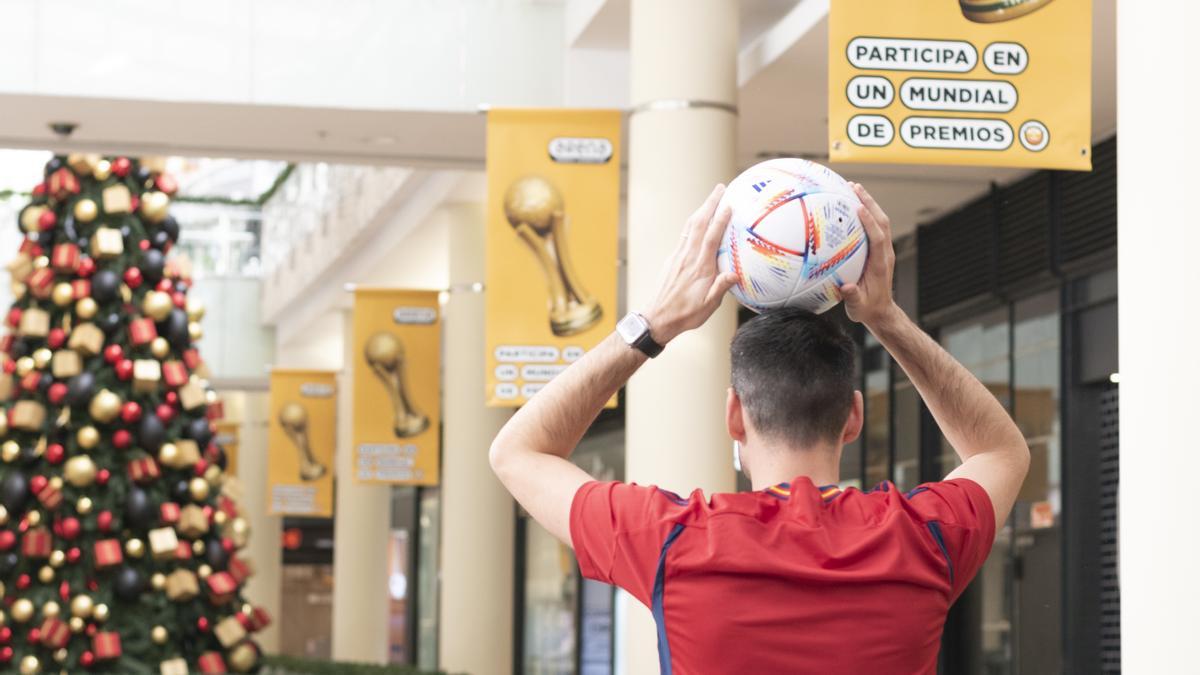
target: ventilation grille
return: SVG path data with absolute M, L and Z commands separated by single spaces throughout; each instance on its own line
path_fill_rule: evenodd
M 994 240 L 996 232 L 995 213 L 991 195 L 973 202 L 929 226 L 917 229 L 918 281 L 919 303 L 923 312 L 933 312 L 991 294 L 994 290 L 995 251 Z
M 1001 286 L 1008 287 L 1034 277 L 1047 276 L 1051 273 L 1051 239 L 1052 225 L 1051 178 L 1049 172 L 1039 172 L 999 192 L 999 215 L 1000 219 L 999 238 L 998 274 Z
M 1120 595 L 1118 542 L 1119 430 L 1118 418 L 1119 406 L 1119 388 L 1114 385 L 1101 396 L 1099 421 L 1100 431 L 1098 454 L 1100 489 L 1100 564 L 1101 568 L 1100 591 L 1100 645 L 1101 673 L 1120 673 L 1121 657 Z
M 1117 203 L 1116 180 L 1117 151 L 1115 138 L 1095 146 L 1093 153 L 1093 171 L 1089 173 L 1077 172 L 1061 172 L 1059 179 L 1059 237 L 1058 246 L 1060 263 L 1067 267 L 1074 262 L 1087 260 L 1102 254 L 1115 252 L 1117 237 Z

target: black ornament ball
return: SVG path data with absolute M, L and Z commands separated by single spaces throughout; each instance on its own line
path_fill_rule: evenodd
M 54 383 L 55 379 L 53 375 L 49 372 L 44 372 L 39 380 L 38 385 L 39 392 L 45 395 L 52 384 Z
M 128 238 L 132 232 L 132 229 L 127 225 L 122 225 L 119 230 L 124 238 Z
M 165 429 L 162 421 L 157 415 L 151 414 L 147 414 L 142 417 L 139 427 L 138 440 L 139 446 L 144 450 L 152 455 L 157 454 L 165 439 Z
M 184 432 L 185 437 L 192 439 L 202 448 L 206 448 L 212 437 L 212 433 L 209 422 L 206 418 L 196 418 L 187 423 Z
M 206 560 L 211 567 L 219 571 L 225 569 L 228 563 L 228 554 L 222 545 L 219 538 L 210 538 L 206 543 L 205 554 Z
M 103 269 L 96 272 L 93 276 L 91 282 L 91 288 L 92 296 L 97 302 L 102 304 L 111 302 L 117 300 L 120 295 L 121 278 L 116 272 L 109 269 Z
M 118 312 L 113 312 L 102 316 L 97 320 L 97 324 L 106 335 L 110 336 L 120 328 L 122 324 L 121 316 Z
M 68 240 L 74 240 L 78 238 L 78 233 L 76 221 L 74 216 L 72 213 L 68 213 L 63 219 L 61 225 L 63 233 Z
M 152 248 L 145 251 L 139 266 L 145 278 L 153 283 L 155 283 L 162 278 L 164 263 L 164 256 L 161 250 Z
M 135 175 L 136 180 L 140 184 L 144 184 L 151 176 L 151 172 L 149 168 L 139 165 Z
M 161 331 L 173 348 L 179 350 L 187 349 L 189 339 L 188 322 L 187 312 L 177 307 L 170 311 L 170 313 L 161 325 Z
M 41 456 L 37 449 L 31 445 L 27 447 L 23 447 L 20 452 L 20 461 L 27 466 L 33 466 L 39 464 L 41 461 Z
M 48 177 L 57 170 L 63 167 L 64 163 L 64 157 L 60 156 L 54 156 L 45 164 L 45 176 Z
M 28 483 L 23 473 L 16 471 L 10 471 L 0 484 L 0 500 L 11 514 L 21 513 L 29 497 L 29 490 Z
M 160 230 L 151 235 L 151 242 L 154 248 L 160 250 L 165 249 L 167 245 L 171 243 L 170 236 L 164 231 Z
M 139 487 L 134 487 L 127 493 L 125 505 L 125 517 L 128 524 L 140 529 L 144 529 L 157 523 L 159 515 L 159 507 L 146 491 Z
M 38 244 L 44 249 L 49 250 L 53 246 L 55 238 L 55 230 L 47 230 L 39 233 L 37 238 L 38 240 Z
M 128 601 L 137 599 L 144 587 L 144 580 L 142 574 L 132 566 L 124 565 L 117 573 L 114 584 L 115 591 L 118 598 Z
M 17 567 L 20 561 L 18 554 L 14 551 L 10 551 L 0 556 L 0 574 L 7 576 L 11 574 Z
M 76 240 L 76 244 L 80 249 L 85 250 L 89 250 L 90 244 L 89 239 L 85 236 L 81 236 Z
M 189 481 L 185 479 L 181 479 L 174 484 L 171 490 L 171 496 L 174 501 L 179 502 L 185 502 L 190 501 L 190 494 Z
M 180 227 L 176 219 L 172 216 L 168 215 L 159 225 L 159 230 L 166 233 L 170 241 L 173 242 L 177 241 L 180 231 Z
M 75 407 L 81 407 L 89 404 L 93 396 L 95 388 L 95 377 L 92 372 L 85 371 L 71 378 L 68 382 L 68 390 L 65 400 L 68 405 Z
M 29 344 L 22 339 L 17 339 L 14 342 L 9 352 L 10 357 L 14 360 L 29 355 L 31 351 Z

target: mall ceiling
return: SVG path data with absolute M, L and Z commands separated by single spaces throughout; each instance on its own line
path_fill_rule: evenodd
M 386 163 L 425 168 L 478 169 L 483 168 L 485 116 L 476 111 L 365 110 L 0 94 L 0 147 L 70 149 L 362 163 Z M 826 162 L 827 0 L 742 0 L 738 162 L 743 167 L 770 156 L 800 156 Z M 837 170 L 869 186 L 889 209 L 901 233 L 985 192 L 992 181 L 1009 182 L 1022 175 L 1022 171 L 928 166 L 842 165 Z M 628 49 L 629 0 L 573 0 L 565 17 L 567 48 L 621 51 Z M 1115 134 L 1115 0 L 1094 0 L 1093 137 L 1098 140 Z M 56 137 L 46 126 L 54 120 L 74 120 L 80 127 L 70 138 Z

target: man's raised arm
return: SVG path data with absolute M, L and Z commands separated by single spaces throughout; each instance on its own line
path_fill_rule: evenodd
M 561 541 L 572 546 L 569 523 L 571 503 L 580 486 L 592 478 L 566 459 L 609 399 L 648 358 L 640 351 L 629 346 L 614 333 L 552 380 L 512 417 L 493 441 L 489 454 L 490 464 L 503 484 L 533 518 Z M 727 208 L 716 211 L 724 186 L 717 186 L 704 204 L 687 221 L 678 248 L 668 264 L 666 278 L 652 307 L 644 314 L 653 339 L 662 346 L 681 333 L 702 325 L 713 313 L 737 278 L 717 273 L 716 250 L 731 216 Z
M 988 493 L 995 511 L 997 530 L 1001 528 L 1009 515 L 1028 470 L 1030 454 L 1022 434 L 1003 407 L 984 385 L 909 319 L 893 301 L 891 289 L 894 260 L 889 219 L 860 184 L 854 188 L 864 205 L 859 214 L 869 238 L 870 250 L 867 266 L 860 283 L 843 285 L 842 292 L 849 317 L 865 325 L 900 365 L 913 383 L 942 431 L 963 462 L 947 478 L 967 478 L 979 484 Z

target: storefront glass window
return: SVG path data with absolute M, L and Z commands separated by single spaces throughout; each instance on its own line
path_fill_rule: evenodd
M 528 675 L 571 675 L 575 673 L 576 653 L 576 610 L 579 585 L 578 568 L 572 551 L 530 518 L 526 518 L 526 544 L 525 551 L 526 571 L 523 630 L 525 663 L 524 672 Z
M 882 347 L 868 333 L 867 344 L 863 351 L 863 366 L 865 373 L 864 403 L 865 421 L 864 426 L 865 460 L 865 487 L 870 487 L 889 479 L 890 459 L 890 358 Z
M 436 670 L 438 654 L 437 631 L 439 611 L 438 571 L 440 567 L 440 490 L 436 488 L 425 488 L 420 491 L 419 501 L 420 505 L 418 528 L 417 565 L 417 605 L 416 609 L 417 631 L 416 641 L 417 665 L 423 670 Z

